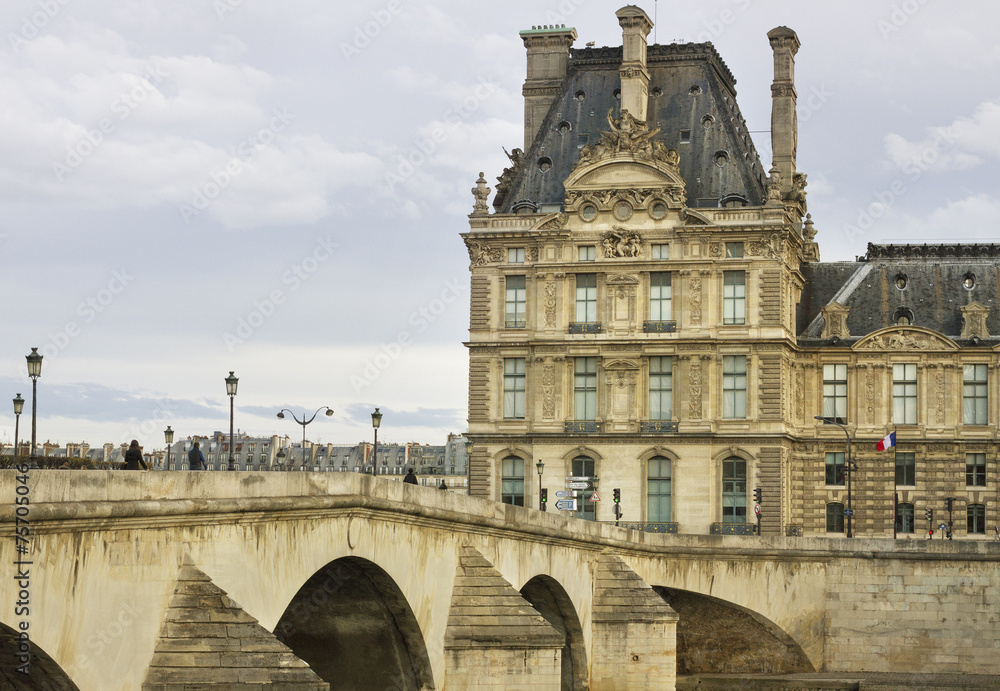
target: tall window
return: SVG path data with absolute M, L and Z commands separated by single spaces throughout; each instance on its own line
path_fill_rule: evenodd
M 967 533 L 971 535 L 974 534 L 985 534 L 986 530 L 985 523 L 985 506 L 981 504 L 969 504 L 967 507 Z
M 827 452 L 825 462 L 825 481 L 826 485 L 845 485 L 845 454 L 841 452 Z
M 671 461 L 664 457 L 657 456 L 647 461 L 647 522 L 671 522 Z
M 672 357 L 651 357 L 649 375 L 649 420 L 672 420 Z
M 914 533 L 915 529 L 914 512 L 914 508 L 913 504 L 907 503 L 901 503 L 897 505 L 895 521 L 896 521 L 896 531 L 900 533 Z
M 964 376 L 963 399 L 963 423 L 969 425 L 988 425 L 988 387 L 987 376 L 988 366 L 984 364 L 970 364 L 963 367 Z
M 912 425 L 917 424 L 917 375 L 916 364 L 893 364 L 893 419 L 895 424 L 903 424 Z
M 582 477 L 592 477 L 596 476 L 595 460 L 586 456 L 579 456 L 574 458 L 571 465 L 572 475 Z M 584 490 L 579 493 L 578 517 L 592 521 L 596 520 L 596 515 L 595 504 L 590 500 L 593 493 L 593 490 Z
M 520 506 L 524 506 L 524 462 L 521 458 L 510 456 L 501 461 L 501 499 L 503 503 Z
M 525 419 L 525 388 L 526 360 L 522 358 L 504 358 L 503 396 L 503 416 L 507 419 Z
M 730 457 L 723 462 L 722 503 L 722 523 L 746 523 L 746 462 L 740 458 Z
M 650 276 L 650 321 L 668 321 L 672 319 L 671 301 L 672 297 L 671 274 L 667 272 L 652 272 Z
M 505 281 L 505 328 L 525 328 L 526 322 L 526 276 L 506 276 Z
M 597 278 L 596 274 L 576 274 L 576 321 L 579 323 L 592 323 L 597 321 Z
M 574 359 L 574 420 L 596 420 L 597 382 L 597 357 L 579 357 Z
M 723 356 L 723 417 L 729 419 L 746 419 L 747 385 L 746 356 Z
M 966 480 L 967 486 L 986 486 L 986 457 L 985 453 L 968 453 L 966 456 Z
M 829 533 L 844 533 L 844 504 L 835 502 L 826 504 L 826 531 Z
M 895 484 L 898 486 L 915 486 L 915 453 L 895 452 Z
M 723 307 L 723 324 L 745 324 L 745 271 L 724 271 Z
M 841 424 L 846 423 L 847 415 L 847 364 L 825 364 L 823 368 L 823 417 L 836 418 Z

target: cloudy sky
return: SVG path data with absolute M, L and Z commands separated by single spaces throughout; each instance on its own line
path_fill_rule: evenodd
M 147 447 L 162 446 L 167 423 L 182 437 L 229 428 L 224 379 L 231 369 L 240 377 L 235 424 L 250 433 L 300 435 L 301 427 L 274 417 L 283 406 L 301 413 L 329 404 L 337 413 L 310 426 L 310 438 L 347 444 L 371 438 L 370 411 L 382 407 L 384 441 L 442 443 L 446 433 L 465 430 L 469 259 L 461 240 L 478 170 L 492 182 L 506 163 L 501 148 L 521 145 L 525 58 L 518 31 L 542 23 L 577 27 L 578 44 L 621 45 L 615 3 L 593 0 L 476 2 L 407 0 L 337 2 L 306 0 L 5 0 L 0 15 L 0 265 L 5 289 L 0 311 L 0 392 L 30 394 L 24 357 L 35 345 L 45 356 L 39 391 L 39 440 L 116 442 L 136 437 Z M 657 22 L 655 41 L 712 41 L 736 76 L 739 102 L 768 168 L 771 55 L 765 32 L 781 24 L 796 30 L 803 44 L 796 63 L 800 105 L 799 169 L 809 174 L 809 200 L 824 261 L 863 255 L 867 242 L 992 240 L 1000 227 L 1000 51 L 995 38 L 1000 6 L 984 1 L 860 0 L 820 3 L 773 0 L 664 1 L 639 3 Z M 10 403 L 0 415 L 0 443 L 14 439 Z M 21 438 L 30 435 L 30 416 L 22 417 Z

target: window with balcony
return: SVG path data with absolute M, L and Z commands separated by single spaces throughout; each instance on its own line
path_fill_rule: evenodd
M 597 357 L 576 357 L 574 361 L 574 420 L 596 421 L 597 382 Z
M 672 321 L 672 287 L 671 274 L 667 272 L 652 272 L 650 276 L 650 299 L 649 320 L 654 321 Z
M 597 278 L 596 274 L 576 274 L 576 322 L 581 323 L 594 323 L 598 321 L 597 316 Z
M 672 420 L 672 369 L 673 359 L 669 357 L 651 357 L 649 361 L 649 420 Z
M 746 419 L 747 392 L 747 372 L 745 356 L 723 356 L 723 417 L 727 419 Z
M 732 457 L 723 461 L 722 485 L 722 523 L 737 523 L 741 524 L 746 522 L 746 463 L 743 459 Z
M 662 523 L 671 521 L 671 460 L 660 455 L 647 461 L 647 522 Z
M 510 456 L 501 461 L 501 499 L 503 503 L 519 506 L 524 506 L 524 460 L 518 457 Z

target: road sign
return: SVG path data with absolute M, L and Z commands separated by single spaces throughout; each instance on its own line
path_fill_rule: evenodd
M 555 496 L 559 498 L 574 498 L 577 496 L 577 492 L 574 490 L 561 490 L 555 492 Z
M 557 510 L 566 511 L 577 511 L 577 499 L 561 499 L 556 501 L 556 506 Z
M 598 502 L 601 501 L 596 491 L 592 493 L 590 497 L 590 501 L 594 502 Z
M 565 480 L 568 482 L 589 482 L 593 479 L 588 476 L 566 476 Z
M 755 504 L 754 507 L 754 513 L 759 516 L 761 511 L 760 504 Z
M 565 485 L 566 489 L 575 490 L 587 490 L 591 485 L 587 482 L 581 482 L 575 481 L 573 482 L 566 482 Z
M 844 516 L 853 516 L 854 512 L 852 511 L 854 510 L 846 509 L 842 512 Z
M 947 524 L 943 523 L 940 523 L 938 526 L 939 530 L 943 531 L 947 529 Z

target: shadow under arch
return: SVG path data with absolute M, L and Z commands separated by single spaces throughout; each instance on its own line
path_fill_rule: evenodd
M 549 624 L 566 638 L 562 653 L 561 691 L 585 691 L 588 687 L 588 667 L 582 629 L 577 613 L 569 596 L 560 584 L 548 575 L 539 575 L 529 580 L 521 589 L 520 593 Z
M 79 691 L 78 687 L 71 680 L 58 664 L 54 662 L 48 654 L 34 643 L 30 643 L 30 674 L 24 674 L 16 671 L 17 667 L 23 663 L 18 659 L 19 647 L 18 632 L 12 628 L 0 623 L 0 683 L 0 688 L 16 691 L 35 691 L 42 688 L 48 691 Z
M 708 674 L 776 674 L 809 673 L 816 671 L 799 644 L 781 628 L 758 613 L 725 600 L 693 592 L 653 585 L 654 589 L 679 615 L 676 634 L 677 650 L 677 675 Z
M 368 688 L 398 691 L 418 691 L 435 688 L 428 654 L 419 624 L 403 594 L 392 578 L 376 564 L 358 557 L 345 557 L 329 563 L 309 578 L 292 599 L 275 628 L 273 633 L 329 685 L 331 691 Z

